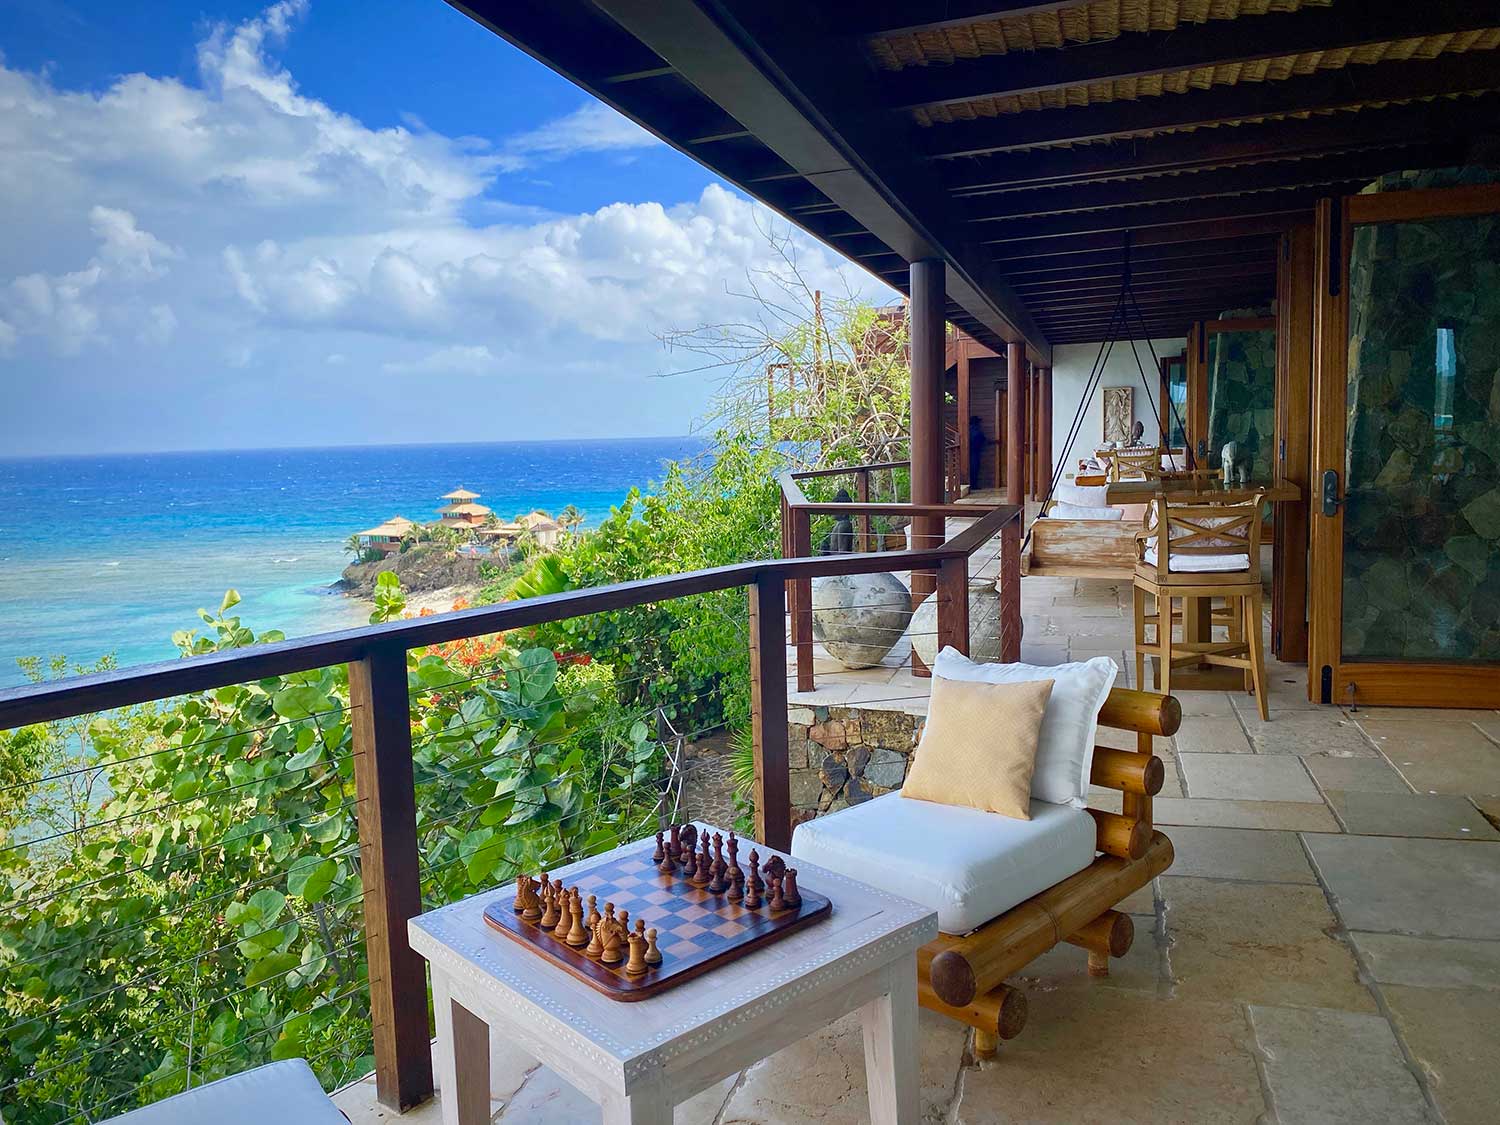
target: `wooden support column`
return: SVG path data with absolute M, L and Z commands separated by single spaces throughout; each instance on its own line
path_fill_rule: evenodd
M 791 840 L 786 648 L 784 619 L 785 611 L 783 581 L 764 575 L 749 587 L 749 618 L 752 734 L 756 784 L 755 799 L 755 828 L 757 840 L 779 850 L 789 851 Z
M 1024 342 L 1014 341 L 1007 344 L 1007 364 L 1006 404 L 1007 410 L 1006 454 L 1007 459 L 1006 482 L 1007 503 L 1020 506 L 1025 502 L 1026 397 L 1026 367 Z
M 911 263 L 909 328 L 911 369 L 911 503 L 937 505 L 945 502 L 944 471 L 945 448 L 943 415 L 945 322 L 945 264 L 942 260 L 930 259 Z M 919 516 L 912 519 L 912 547 L 919 550 L 941 544 L 945 530 L 942 516 Z M 932 593 L 936 585 L 933 571 L 914 571 L 911 576 L 911 594 L 914 607 Z M 927 672 L 914 651 L 913 668 L 919 675 Z
M 354 778 L 355 782 L 377 1096 L 384 1105 L 402 1112 L 431 1098 L 434 1090 L 427 1005 L 426 963 L 407 943 L 407 921 L 422 913 L 406 657 L 404 647 L 390 646 L 371 650 L 363 659 L 348 664 Z
M 970 471 L 971 447 L 969 419 L 971 408 L 971 376 L 967 340 L 961 337 L 955 338 L 957 397 L 957 422 L 959 455 L 958 476 L 960 484 L 969 486 L 971 490 L 979 488 L 979 482 L 972 479 Z
M 793 611 L 789 618 L 791 637 L 796 650 L 797 688 L 799 692 L 812 691 L 815 687 L 812 617 L 812 584 L 810 579 L 794 579 L 791 584 L 794 594 Z M 810 516 L 805 508 L 793 507 L 792 512 L 792 526 L 791 535 L 792 557 L 804 558 L 812 555 L 810 523 Z
M 1039 394 L 1040 404 L 1038 412 L 1039 432 L 1037 436 L 1039 477 L 1036 491 L 1038 500 L 1045 499 L 1052 486 L 1053 462 L 1052 432 L 1053 428 L 1052 371 L 1050 367 L 1039 368 Z
M 968 581 L 968 560 L 966 556 L 945 561 L 940 565 L 935 596 L 939 598 L 937 650 L 950 646 L 964 655 L 968 656 L 970 634 L 967 591 Z
M 1022 516 L 1018 516 L 1004 525 L 1001 534 L 1001 548 L 999 582 L 1000 608 L 1000 662 L 1013 663 L 1020 661 L 1023 626 L 1020 595 L 1021 577 L 1020 557 L 1022 533 Z
M 1296 226 L 1282 236 L 1278 264 L 1277 364 L 1275 402 L 1276 442 L 1275 475 L 1300 487 L 1302 500 L 1273 505 L 1275 516 L 1273 547 L 1272 650 L 1277 658 L 1291 663 L 1308 660 L 1308 567 L 1309 513 L 1312 500 L 1311 443 L 1312 324 L 1314 293 L 1314 230 L 1310 224 Z

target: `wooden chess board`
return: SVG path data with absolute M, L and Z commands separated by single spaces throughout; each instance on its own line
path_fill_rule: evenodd
M 608 901 L 656 930 L 662 962 L 636 977 L 624 972 L 625 961 L 607 965 L 520 916 L 513 908 L 513 896 L 507 892 L 484 910 L 486 923 L 607 996 L 624 1002 L 646 999 L 806 926 L 831 913 L 830 899 L 800 887 L 801 905 L 774 912 L 766 903 L 754 910 L 691 884 L 681 871 L 665 875 L 652 861 L 653 845 L 645 843 L 622 856 L 606 857 L 567 876 L 567 885 L 578 887 L 584 899 L 593 894 L 601 911 Z

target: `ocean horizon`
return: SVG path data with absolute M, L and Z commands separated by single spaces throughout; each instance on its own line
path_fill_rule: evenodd
M 0 677 L 0 687 L 26 682 L 18 658 L 65 656 L 70 663 L 90 664 L 112 653 L 122 666 L 173 658 L 172 632 L 203 627 L 197 609 L 216 610 L 226 589 L 239 590 L 242 623 L 257 633 L 276 628 L 293 637 L 362 624 L 371 605 L 331 589 L 350 559 L 343 547 L 350 535 L 399 514 L 421 523 L 436 518 L 442 494 L 460 486 L 476 492 L 502 518 L 540 508 L 555 514 L 571 503 L 583 513 L 585 528 L 596 526 L 629 492 L 663 478 L 666 464 L 704 451 L 702 438 L 670 437 L 145 453 L 75 454 L 0 459 Z

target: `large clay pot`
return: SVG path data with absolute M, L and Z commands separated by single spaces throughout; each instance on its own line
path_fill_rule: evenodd
M 813 636 L 822 642 L 831 656 L 850 669 L 878 665 L 904 633 L 912 617 L 909 591 L 892 573 L 832 576 L 814 579 L 812 583 Z
M 970 658 L 977 662 L 998 662 L 1000 658 L 1000 598 L 993 579 L 971 578 L 968 585 Z M 934 662 L 938 649 L 937 597 L 929 596 L 920 604 L 912 615 L 908 632 L 914 650 L 930 668 Z

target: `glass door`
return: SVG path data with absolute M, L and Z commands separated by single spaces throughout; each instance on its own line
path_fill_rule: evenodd
M 1500 707 L 1500 186 L 1367 194 L 1325 203 L 1320 219 L 1320 313 L 1315 324 L 1312 654 L 1324 702 L 1473 707 Z

